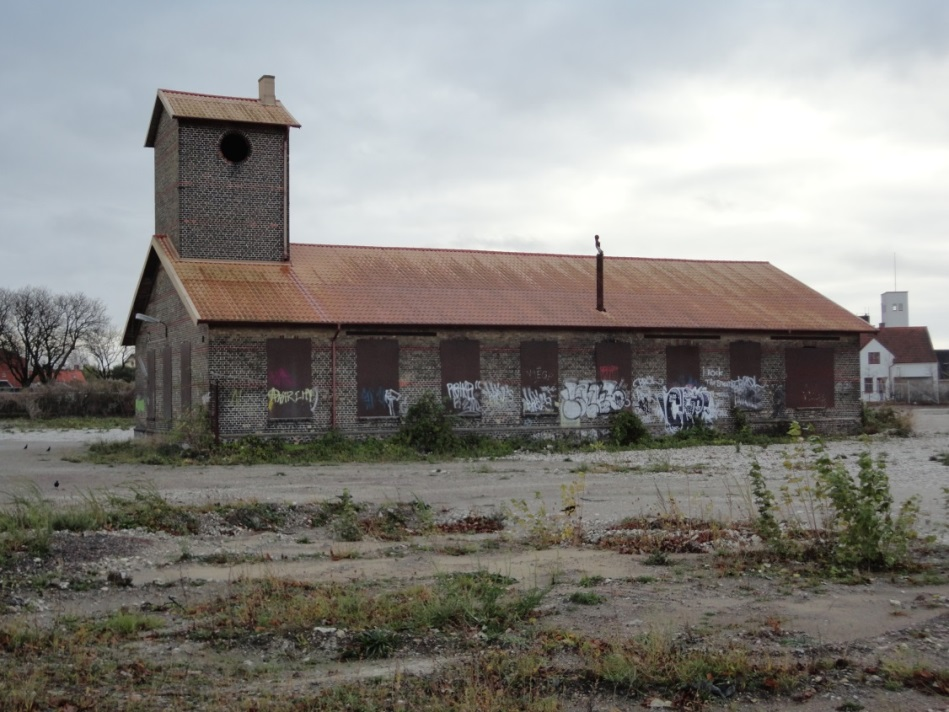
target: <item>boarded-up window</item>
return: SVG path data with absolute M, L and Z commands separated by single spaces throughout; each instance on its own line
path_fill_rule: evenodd
M 182 342 L 180 349 L 180 394 L 181 410 L 183 414 L 190 410 L 192 405 L 192 385 L 191 380 L 192 376 L 191 365 L 191 342 Z
M 173 416 L 172 403 L 172 375 L 173 371 L 172 358 L 172 349 L 169 344 L 162 349 L 162 394 L 162 405 L 163 419 L 167 422 L 171 421 Z
M 785 352 L 786 376 L 786 406 L 792 408 L 828 408 L 834 406 L 834 350 L 829 348 L 788 348 Z
M 595 347 L 595 356 L 596 376 L 598 381 L 610 381 L 618 384 L 622 383 L 629 387 L 631 380 L 631 349 L 629 343 L 621 342 L 598 342 Z
M 541 414 L 554 414 L 558 413 L 556 404 L 559 379 L 558 354 L 558 346 L 556 341 L 526 341 L 521 343 L 520 352 L 521 385 L 522 391 L 522 410 L 524 414 L 536 415 Z
M 318 395 L 312 385 L 311 358 L 311 343 L 309 339 L 277 338 L 266 341 L 267 364 L 267 397 L 269 418 L 274 420 L 283 419 L 309 419 L 318 401 Z
M 454 412 L 463 415 L 479 415 L 482 411 L 478 388 L 480 377 L 480 344 L 477 340 L 457 339 L 442 341 L 440 345 L 441 371 L 443 388 L 443 395 L 447 396 L 451 402 Z
M 732 380 L 740 379 L 744 377 L 751 377 L 758 381 L 761 376 L 761 346 L 759 342 L 745 341 L 739 341 L 730 343 L 730 376 Z
M 148 421 L 153 423 L 156 419 L 156 399 L 157 395 L 156 382 L 156 355 L 154 350 L 148 350 L 146 358 L 146 417 Z
M 358 393 L 357 410 L 357 417 L 387 417 L 399 415 L 399 345 L 396 339 L 361 339 L 356 342 L 357 389 Z
M 701 382 L 699 346 L 666 346 L 666 380 L 667 388 L 682 386 L 698 386 Z

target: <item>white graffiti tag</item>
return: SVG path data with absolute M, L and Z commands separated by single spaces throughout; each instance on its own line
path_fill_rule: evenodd
M 480 414 L 482 410 L 481 404 L 478 398 L 477 390 L 474 383 L 467 381 L 462 381 L 446 384 L 446 388 L 454 410 L 464 414 Z
M 561 398 L 560 405 L 562 417 L 568 420 L 578 420 L 581 416 L 592 417 L 621 410 L 630 404 L 625 385 L 622 381 L 617 382 L 609 380 L 598 381 L 569 379 L 564 382 L 564 387 L 560 393 Z
M 752 376 L 742 376 L 728 381 L 718 380 L 709 381 L 709 385 L 726 390 L 731 394 L 733 405 L 738 408 L 755 411 L 761 410 L 764 406 L 765 392 L 765 387 L 757 382 L 756 377 Z
M 663 401 L 664 397 L 664 380 L 649 376 L 634 379 L 630 395 L 630 400 L 633 407 L 643 422 L 648 423 L 665 421 Z
M 522 388 L 522 401 L 524 413 L 537 413 L 554 412 L 554 403 L 553 396 L 556 391 L 555 386 L 542 386 L 538 388 L 526 387 Z
M 510 385 L 489 381 L 482 381 L 478 380 L 475 385 L 475 389 L 480 392 L 480 396 L 486 405 L 498 406 L 502 406 L 514 400 L 514 391 Z
M 670 388 L 665 395 L 665 413 L 667 427 L 674 430 L 693 427 L 700 422 L 708 424 L 714 420 L 714 405 L 712 394 L 703 386 L 685 386 Z

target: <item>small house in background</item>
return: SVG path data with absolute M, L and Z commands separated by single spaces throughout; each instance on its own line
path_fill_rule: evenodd
M 292 243 L 289 234 L 289 136 L 298 123 L 275 97 L 274 78 L 263 76 L 254 99 L 159 90 L 145 144 L 155 151 L 155 236 L 151 239 L 127 323 L 124 344 L 136 346 L 137 431 L 164 432 L 195 407 L 207 406 L 220 437 L 248 435 L 306 438 L 333 430 L 365 435 L 393 433 L 407 409 L 428 391 L 446 399 L 467 430 L 513 433 L 553 433 L 606 428 L 613 413 L 632 410 L 656 432 L 671 432 L 700 424 L 729 429 L 739 411 L 753 428 L 781 427 L 792 419 L 810 423 L 823 432 L 854 432 L 860 422 L 860 338 L 875 331 L 870 325 L 766 262 L 607 258 L 600 249 L 588 256 Z
M 889 326 L 879 330 L 876 334 L 868 334 L 861 337 L 861 358 L 862 399 L 867 402 L 939 403 L 939 364 L 927 327 Z
M 21 389 L 22 385 L 12 372 L 8 364 L 0 360 L 0 392 L 4 392 L 17 391 Z M 57 383 L 73 384 L 78 383 L 85 383 L 86 379 L 80 367 L 71 369 L 63 369 L 58 375 L 56 379 Z

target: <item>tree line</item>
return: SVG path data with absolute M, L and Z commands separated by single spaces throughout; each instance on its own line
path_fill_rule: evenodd
M 79 355 L 91 362 L 87 366 L 94 374 L 104 378 L 110 377 L 114 368 L 121 365 L 130 352 L 121 342 L 121 332 L 110 324 L 103 301 L 81 293 L 54 294 L 48 288 L 28 286 L 20 289 L 0 288 L 0 359 L 24 388 L 36 383 L 54 383 L 61 372 Z

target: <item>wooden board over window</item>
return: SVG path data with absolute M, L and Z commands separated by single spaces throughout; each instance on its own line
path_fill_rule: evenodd
M 459 339 L 441 341 L 440 348 L 442 387 L 442 395 L 448 397 L 455 413 L 466 415 L 480 415 L 482 411 L 478 389 L 480 378 L 480 344 L 477 340 Z
M 293 419 L 309 419 L 318 401 L 318 395 L 312 387 L 311 356 L 311 344 L 310 339 L 276 338 L 266 340 L 267 364 L 267 398 L 269 418 L 274 420 Z
M 788 348 L 785 352 L 786 376 L 786 405 L 790 408 L 829 408 L 834 406 L 834 350 L 829 348 Z
M 180 345 L 180 398 L 182 415 L 191 409 L 192 405 L 192 377 L 191 354 L 191 343 L 186 341 Z
M 520 365 L 522 396 L 522 412 L 529 415 L 556 414 L 558 410 L 556 405 L 559 380 L 558 345 L 556 341 L 523 341 L 520 347 Z
M 750 341 L 737 341 L 730 344 L 730 378 L 734 380 L 746 377 L 751 377 L 758 381 L 761 377 L 761 343 Z
M 167 422 L 171 422 L 173 418 L 172 401 L 172 375 L 173 371 L 172 358 L 172 349 L 170 345 L 165 345 L 162 350 L 162 407 L 163 419 Z
M 666 382 L 667 388 L 683 386 L 696 386 L 701 383 L 700 360 L 699 346 L 666 346 Z
M 395 339 L 359 339 L 356 343 L 357 417 L 394 417 L 399 415 L 399 342 Z
M 598 342 L 595 347 L 596 378 L 600 381 L 611 381 L 618 384 L 622 383 L 629 386 L 631 382 L 631 348 L 629 343 L 621 342 Z
M 146 360 L 146 418 L 149 423 L 153 424 L 156 419 L 156 399 L 157 395 L 156 388 L 156 355 L 155 351 L 151 349 L 147 351 Z

